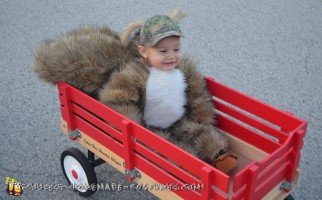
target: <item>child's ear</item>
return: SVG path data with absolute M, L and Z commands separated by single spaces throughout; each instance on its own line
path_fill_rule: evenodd
M 139 52 L 144 59 L 148 58 L 147 57 L 147 51 L 145 47 L 140 45 L 138 45 L 138 48 Z

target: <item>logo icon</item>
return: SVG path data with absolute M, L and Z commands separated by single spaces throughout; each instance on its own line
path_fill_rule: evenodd
M 11 177 L 5 177 L 5 182 L 7 186 L 6 192 L 10 195 L 17 196 L 21 196 L 21 195 L 23 192 L 21 184 L 18 180 Z

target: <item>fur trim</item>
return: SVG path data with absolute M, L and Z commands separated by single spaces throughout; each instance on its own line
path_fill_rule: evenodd
M 178 67 L 185 75 L 188 87 L 187 94 L 187 115 L 190 120 L 200 123 L 207 124 L 215 124 L 214 116 L 215 118 L 215 107 L 212 101 L 212 97 L 207 88 L 206 83 L 203 76 L 196 70 L 196 65 L 190 58 L 184 58 Z

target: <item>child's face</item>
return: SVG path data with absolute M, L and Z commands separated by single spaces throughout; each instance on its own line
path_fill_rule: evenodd
M 157 68 L 161 70 L 169 71 L 173 69 L 180 63 L 181 59 L 180 38 L 180 37 L 175 36 L 171 36 L 163 39 L 158 42 L 155 46 L 151 47 L 143 46 L 139 46 L 139 50 L 142 56 L 147 59 L 147 60 L 152 68 L 153 67 Z

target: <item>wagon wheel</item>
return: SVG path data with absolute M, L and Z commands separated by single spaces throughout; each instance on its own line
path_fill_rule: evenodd
M 66 150 L 61 154 L 61 163 L 62 169 L 67 180 L 70 185 L 72 185 L 75 192 L 82 196 L 89 196 L 96 192 L 97 179 L 96 174 L 93 167 L 85 155 L 79 150 L 75 148 L 70 148 Z M 93 187 L 90 186 L 95 186 Z

